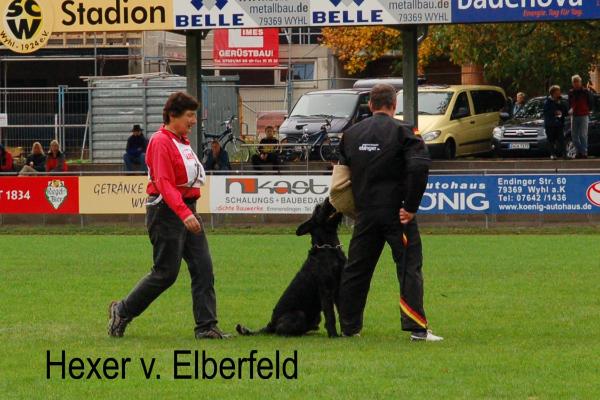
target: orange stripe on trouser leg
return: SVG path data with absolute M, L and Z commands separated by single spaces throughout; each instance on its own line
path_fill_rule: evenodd
M 404 247 L 407 247 L 408 245 L 408 239 L 405 233 L 404 235 L 403 233 L 402 238 L 402 242 Z
M 410 318 L 423 328 L 427 328 L 427 322 L 425 318 L 424 318 L 416 312 L 401 298 L 400 299 L 400 307 L 403 312 Z

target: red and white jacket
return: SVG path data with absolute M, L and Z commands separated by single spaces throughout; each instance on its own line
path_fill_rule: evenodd
M 189 139 L 185 136 L 180 138 L 163 126 L 152 136 L 146 151 L 146 160 L 150 182 L 147 187 L 147 194 L 160 196 L 182 221 L 192 215 L 192 211 L 187 206 L 183 200 L 197 200 L 200 196 L 200 186 L 204 185 L 206 177 L 205 172 L 197 156 L 191 148 Z

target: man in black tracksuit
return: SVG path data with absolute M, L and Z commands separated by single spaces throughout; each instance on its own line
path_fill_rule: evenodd
M 422 251 L 418 227 L 414 216 L 417 211 L 427 184 L 430 158 L 423 140 L 413 134 L 412 127 L 393 118 L 396 106 L 396 93 L 393 87 L 386 85 L 377 85 L 371 90 L 370 105 L 373 116 L 356 124 L 344 133 L 340 146 L 340 163 L 350 166 L 352 187 L 357 214 L 352 240 L 350 244 L 348 262 L 343 272 L 340 290 L 339 309 L 342 332 L 346 336 L 358 335 L 362 327 L 364 310 L 371 279 L 376 265 L 386 242 L 390 245 L 396 265 L 401 294 L 400 303 L 402 330 L 411 331 L 411 340 L 439 341 L 443 338 L 433 335 L 428 329 L 423 304 Z

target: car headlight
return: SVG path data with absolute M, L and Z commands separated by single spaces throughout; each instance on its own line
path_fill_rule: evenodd
M 429 142 L 434 140 L 438 138 L 441 134 L 441 131 L 437 130 L 435 131 L 430 131 L 423 134 L 421 136 L 425 142 Z
M 493 129 L 493 135 L 494 139 L 500 140 L 501 139 L 504 132 L 504 128 L 502 127 L 497 127 Z

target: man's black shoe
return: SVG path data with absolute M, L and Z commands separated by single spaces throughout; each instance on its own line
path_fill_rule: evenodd
M 131 319 L 125 318 L 120 316 L 118 312 L 118 308 L 119 302 L 115 301 L 112 301 L 109 306 L 109 314 L 108 331 L 108 335 L 112 337 L 123 337 L 126 327 L 131 321 Z

